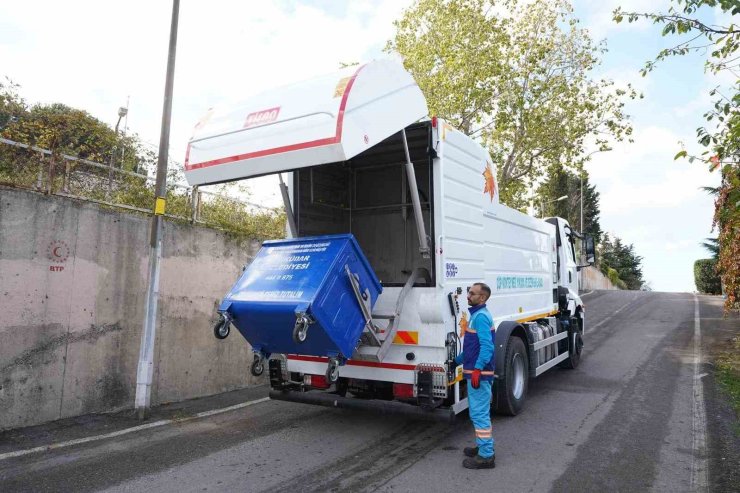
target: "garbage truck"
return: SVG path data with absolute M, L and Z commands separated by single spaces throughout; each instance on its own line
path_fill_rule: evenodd
M 578 271 L 594 263 L 594 239 L 575 230 L 562 217 L 537 218 L 500 204 L 495 161 L 479 143 L 440 118 L 429 116 L 425 97 L 412 77 L 398 61 L 380 60 L 263 92 L 243 102 L 208 110 L 189 141 L 184 167 L 190 185 L 213 184 L 277 174 L 286 213 L 286 239 L 267 241 L 220 304 L 213 333 L 221 340 L 235 327 L 255 351 L 251 371 L 256 376 L 268 369 L 271 399 L 451 419 L 467 408 L 466 388 L 462 383 L 462 368 L 455 365 L 468 319 L 466 292 L 476 282 L 486 282 L 493 291 L 487 305 L 494 319 L 495 337 L 493 406 L 497 412 L 514 416 L 523 410 L 531 380 L 554 367 L 576 368 L 581 357 L 586 330 L 585 306 L 579 296 Z

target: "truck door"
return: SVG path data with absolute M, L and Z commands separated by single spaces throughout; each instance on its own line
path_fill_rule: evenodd
M 561 257 L 562 255 L 561 266 L 562 271 L 560 285 L 568 288 L 574 293 L 578 294 L 577 267 L 575 249 L 575 237 L 569 225 L 564 221 L 562 221 L 560 235 L 561 233 L 562 242 Z

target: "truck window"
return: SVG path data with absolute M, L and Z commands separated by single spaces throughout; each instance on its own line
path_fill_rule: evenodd
M 323 165 L 296 171 L 294 176 L 298 230 L 300 236 L 353 233 L 384 287 L 403 285 L 416 267 L 425 267 L 429 270 L 434 285 L 433 259 L 424 259 L 419 252 L 419 243 L 405 169 L 405 155 L 400 134 L 396 134 L 349 161 Z M 426 231 L 429 238 L 434 238 L 432 220 L 432 160 L 429 155 L 430 129 L 427 122 L 407 127 L 407 137 L 411 158 L 414 166 Z M 434 251 L 433 242 L 429 248 Z
M 572 234 L 567 234 L 567 244 L 565 248 L 567 252 L 568 257 L 570 261 L 575 262 L 574 240 L 574 238 Z

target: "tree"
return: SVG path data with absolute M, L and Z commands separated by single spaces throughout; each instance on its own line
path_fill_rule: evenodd
M 108 163 L 115 149 L 117 157 L 124 155 L 125 163 L 116 162 L 117 167 L 132 170 L 137 169 L 141 163 L 147 161 L 151 164 L 152 156 L 141 144 L 135 136 L 126 136 L 118 135 L 106 124 L 82 110 L 75 109 L 59 103 L 45 105 L 36 105 L 15 114 L 15 121 L 7 125 L 1 134 L 8 139 L 50 150 L 57 153 L 63 153 L 101 163 Z
M 567 170 L 560 163 L 549 167 L 546 180 L 538 187 L 536 200 L 544 204 L 549 204 L 545 210 L 545 214 L 565 218 L 574 229 L 580 229 L 581 219 L 580 215 L 581 197 L 581 179 L 580 175 Z M 599 221 L 600 212 L 599 205 L 599 193 L 594 185 L 590 185 L 588 173 L 583 169 L 583 232 L 592 235 L 596 244 L 600 243 L 602 232 Z M 564 201 L 556 201 L 556 199 L 565 195 L 569 198 Z
M 712 259 L 717 260 L 719 256 L 719 242 L 718 238 L 710 238 L 705 239 L 701 244 L 708 252 L 712 254 Z
M 704 14 L 715 13 L 734 15 L 740 14 L 740 3 L 736 0 L 674 0 L 666 13 L 649 13 L 627 12 L 619 8 L 613 13 L 615 22 L 646 20 L 663 26 L 662 36 L 676 35 L 685 36 L 679 43 L 672 47 L 660 51 L 654 60 L 646 62 L 642 72 L 643 76 L 655 69 L 658 63 L 674 56 L 682 56 L 690 53 L 707 54 L 704 64 L 705 71 L 713 73 L 727 72 L 734 76 L 734 82 L 728 87 L 717 87 L 710 94 L 716 98 L 712 106 L 704 116 L 710 128 L 702 126 L 697 129 L 697 140 L 706 150 L 699 156 L 689 156 L 685 149 L 677 153 L 676 159 L 689 157 L 690 162 L 697 160 L 707 163 L 712 170 L 719 168 L 722 175 L 722 182 L 717 192 L 713 226 L 718 228 L 719 255 L 717 265 L 726 294 L 725 310 L 740 309 L 740 82 L 736 72 L 740 65 L 740 32 L 734 22 L 726 26 L 710 24 L 702 20 Z
M 25 144 L 51 150 L 55 157 L 66 154 L 101 164 L 111 164 L 126 171 L 146 172 L 147 167 L 155 167 L 156 157 L 153 151 L 145 147 L 136 135 L 122 136 L 87 112 L 58 103 L 28 107 L 18 93 L 19 86 L 9 81 L 0 85 L 0 136 Z M 154 195 L 154 185 L 141 176 L 129 173 L 111 173 L 108 169 L 70 161 L 70 175 L 78 178 L 71 193 L 79 197 L 143 209 L 152 209 Z M 281 210 L 263 209 L 255 212 L 242 201 L 227 197 L 223 187 L 221 193 L 213 198 L 204 200 L 200 208 L 202 220 L 210 225 L 242 236 L 262 238 L 278 238 L 284 236 L 285 215 Z M 0 182 L 25 187 L 34 186 L 39 176 L 40 159 L 38 153 L 27 149 L 0 144 Z M 181 218 L 192 218 L 190 197 L 186 191 L 175 185 L 184 181 L 181 168 L 172 165 L 168 171 L 167 214 Z M 61 188 L 64 179 L 47 171 L 49 183 L 48 191 L 55 193 Z M 75 170 L 76 165 L 83 168 Z
M 446 119 L 466 133 L 480 138 L 498 165 L 499 190 L 502 201 L 513 207 L 522 207 L 529 186 L 554 163 L 577 168 L 582 164 L 585 146 L 592 144 L 607 151 L 609 139 L 621 140 L 629 136 L 632 129 L 623 110 L 625 96 L 637 97 L 633 89 L 615 89 L 611 80 L 592 80 L 589 73 L 599 64 L 599 57 L 605 50 L 604 45 L 595 45 L 586 31 L 580 28 L 568 0 L 524 2 L 500 0 L 418 0 L 394 23 L 397 31 L 386 47 L 402 55 L 405 67 L 412 73 L 427 99 L 431 113 Z
M 604 234 L 600 248 L 600 269 L 618 288 L 635 290 L 640 289 L 644 285 L 641 266 L 642 257 L 636 255 L 632 244 L 626 245 L 616 235 L 612 241 L 608 234 Z
M 0 132 L 8 125 L 15 122 L 26 110 L 26 105 L 24 100 L 18 94 L 19 85 L 15 83 L 10 79 L 6 78 L 4 83 L 0 81 Z

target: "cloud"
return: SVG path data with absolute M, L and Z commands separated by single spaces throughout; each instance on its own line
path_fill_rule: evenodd
M 684 160 L 674 161 L 674 157 L 679 148 L 679 136 L 662 127 L 650 126 L 636 134 L 634 143 L 618 143 L 612 152 L 594 155 L 592 162 L 587 165 L 588 172 L 601 193 L 600 207 L 603 215 L 627 214 L 634 210 L 663 209 L 677 206 L 707 193 L 699 189 L 700 186 L 711 186 L 718 183 L 718 173 L 710 173 L 705 165 Z
M 237 102 L 263 90 L 337 70 L 340 62 L 361 61 L 382 55 L 381 50 L 393 32 L 392 22 L 410 2 L 393 0 L 372 1 L 366 0 L 341 5 L 329 2 L 324 9 L 307 3 L 218 1 L 210 2 L 183 2 L 180 7 L 170 146 L 170 159 L 181 163 L 194 125 L 210 106 Z M 64 2 L 22 2 L 4 11 L 0 39 L 0 76 L 6 75 L 22 85 L 21 94 L 31 103 L 60 102 L 83 109 L 112 126 L 116 124 L 118 108 L 130 97 L 128 129 L 156 149 L 159 140 L 172 3 L 137 0 L 115 4 L 77 0 Z

